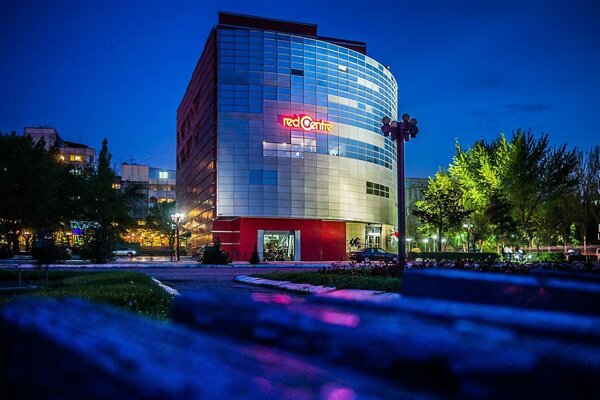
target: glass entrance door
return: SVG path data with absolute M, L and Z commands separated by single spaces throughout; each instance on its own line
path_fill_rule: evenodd
M 266 261 L 295 261 L 295 238 L 294 231 L 265 231 L 263 239 L 263 259 Z
M 366 237 L 366 247 L 374 247 L 378 248 L 381 247 L 381 234 L 382 226 L 374 224 L 367 224 L 365 233 Z

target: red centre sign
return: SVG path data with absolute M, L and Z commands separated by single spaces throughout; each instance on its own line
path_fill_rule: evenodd
M 292 117 L 286 116 L 282 116 L 281 124 L 285 127 L 294 128 L 298 128 L 307 131 L 320 131 L 331 132 L 333 128 L 333 124 L 331 122 L 323 120 L 314 120 L 311 116 L 307 115 L 296 115 Z

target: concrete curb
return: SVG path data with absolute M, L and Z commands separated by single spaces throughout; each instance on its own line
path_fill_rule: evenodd
M 164 284 L 160 281 L 154 278 L 152 278 L 153 281 L 158 284 L 158 286 L 162 288 L 166 292 L 170 295 L 172 296 L 176 296 L 180 295 L 180 292 L 179 291 Z
M 318 294 L 334 291 L 337 289 L 333 287 L 316 286 L 307 284 L 292 283 L 288 281 L 277 281 L 253 277 L 245 275 L 239 275 L 234 278 L 234 281 L 254 285 L 264 286 L 305 293 Z
M 374 302 L 378 303 L 397 300 L 401 297 L 399 293 L 392 293 L 380 291 L 353 289 L 338 289 L 334 287 L 329 287 L 298 283 L 292 283 L 288 281 L 277 281 L 243 275 L 239 275 L 234 278 L 235 281 L 252 285 L 257 285 L 297 292 L 314 294 L 320 296 L 346 300 L 350 300 Z
M 170 262 L 129 262 L 125 263 L 117 263 L 95 264 L 89 263 L 85 264 L 81 263 L 74 264 L 70 263 L 58 264 L 50 264 L 49 269 L 85 269 L 90 268 L 97 269 L 126 268 L 133 269 L 162 268 L 227 268 L 231 269 L 240 268 L 271 268 L 275 269 L 298 268 L 321 268 L 331 266 L 327 263 L 293 263 L 287 264 L 281 263 L 257 264 L 255 265 L 247 263 L 213 264 L 203 264 L 196 262 L 191 263 L 187 262 L 182 263 Z M 28 263 L 16 264 L 18 263 L 0 263 L 0 269 L 9 269 L 13 268 L 22 269 L 39 269 L 39 264 Z

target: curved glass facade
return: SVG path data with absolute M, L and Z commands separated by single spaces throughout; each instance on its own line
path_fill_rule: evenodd
M 395 147 L 392 141 L 383 137 L 380 130 L 382 116 L 396 117 L 397 103 L 397 83 L 387 68 L 364 54 L 323 40 L 291 34 L 232 27 L 220 27 L 217 31 L 217 97 L 218 101 L 216 170 L 217 174 L 216 217 L 230 216 L 329 219 L 394 225 L 396 217 L 396 188 Z M 301 124 L 283 123 L 284 118 L 301 120 L 305 116 L 318 123 L 303 129 Z

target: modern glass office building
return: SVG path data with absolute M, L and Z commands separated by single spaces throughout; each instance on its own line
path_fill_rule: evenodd
M 383 136 L 380 130 L 382 116 L 397 117 L 397 83 L 388 68 L 366 55 L 366 43 L 318 36 L 316 25 L 221 13 L 218 22 L 210 34 L 177 113 L 177 196 L 180 209 L 185 215 L 185 226 L 191 233 L 191 251 L 218 239 L 233 259 L 248 260 L 255 247 L 265 260 L 337 260 L 345 258 L 351 244 L 372 245 L 390 249 L 393 226 L 396 219 L 396 168 L 394 143 Z

